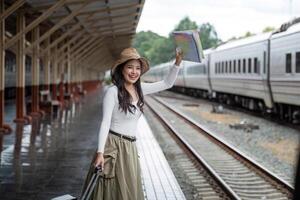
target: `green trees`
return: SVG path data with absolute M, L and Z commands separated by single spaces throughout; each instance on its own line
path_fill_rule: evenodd
M 200 35 L 203 49 L 215 47 L 222 42 L 218 37 L 217 33 L 213 25 L 209 23 L 204 23 L 198 26 L 196 22 L 189 19 L 189 17 L 184 17 L 175 27 L 170 33 L 168 37 L 164 37 L 157 34 L 153 32 L 149 31 L 146 32 L 142 31 L 136 34 L 136 36 L 133 42 L 133 46 L 138 50 L 141 55 L 149 59 L 151 63 L 149 64 L 152 66 L 161 63 L 169 61 L 175 57 L 175 46 L 172 35 L 172 31 L 191 30 L 196 29 L 200 31 Z M 252 36 L 256 34 L 247 31 L 243 36 L 237 37 L 233 37 L 227 40 L 227 42 Z M 265 27 L 263 32 L 270 32 L 276 29 L 273 27 Z
M 184 17 L 186 18 L 183 18 L 175 28 L 173 31 L 177 31 L 186 30 L 198 29 L 198 27 L 196 23 L 196 22 L 190 20 L 189 17 Z
M 171 31 L 168 37 L 159 36 L 159 35 L 153 32 L 149 31 L 146 32 L 142 31 L 137 33 L 135 38 L 133 42 L 133 47 L 137 48 L 137 49 L 142 56 L 147 57 L 150 61 L 151 66 L 161 63 L 169 61 L 175 57 L 175 50 L 174 52 L 175 47 Z M 214 28 L 211 24 L 207 23 L 197 26 L 196 22 L 190 20 L 189 17 L 184 17 L 174 29 L 173 31 L 187 30 L 196 29 L 200 30 L 201 39 L 202 45 L 204 49 L 215 47 L 220 41 Z
M 159 35 L 153 32 L 149 31 L 146 32 L 142 31 L 138 33 L 137 33 L 135 38 L 133 42 L 133 47 L 135 47 L 141 55 L 149 59 L 150 60 L 150 64 L 151 66 L 171 60 L 173 55 L 171 52 L 173 52 L 174 47 L 172 41 L 168 38 Z
M 221 41 L 218 37 L 216 30 L 215 30 L 214 26 L 209 23 L 205 23 L 200 26 L 200 35 L 203 49 L 207 49 L 212 47 L 216 47 Z
M 262 32 L 265 33 L 267 32 L 271 32 L 275 30 L 275 28 L 273 27 L 268 26 L 264 28 Z

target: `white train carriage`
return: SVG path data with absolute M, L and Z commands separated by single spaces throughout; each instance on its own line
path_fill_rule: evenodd
M 161 81 L 165 76 L 168 71 L 170 66 L 171 66 L 171 62 L 166 62 L 168 63 L 163 63 L 153 67 L 151 67 L 149 71 L 143 76 L 142 75 L 142 80 L 146 82 L 154 82 Z
M 151 67 L 147 73 L 140 78 L 145 82 L 155 82 L 156 78 L 156 67 Z
M 194 96 L 200 96 L 206 98 L 210 96 L 211 96 L 211 86 L 209 80 L 209 72 L 208 68 L 209 64 L 209 54 L 211 51 L 211 49 L 204 51 L 205 58 L 202 63 L 198 63 L 187 61 L 183 61 L 184 69 L 184 78 L 186 90 L 187 93 Z
M 241 105 L 250 109 L 258 109 L 263 110 L 265 107 L 272 108 L 271 92 L 267 80 L 267 63 L 268 41 L 271 34 L 269 33 L 263 34 L 231 42 L 220 46 L 210 54 L 210 71 L 213 94 L 219 99 L 229 104 L 236 103 Z
M 173 89 L 180 92 L 184 93 L 186 92 L 185 83 L 184 67 L 185 65 L 184 61 L 181 61 L 184 63 L 180 64 L 183 66 L 181 67 L 180 67 L 177 78 L 174 84 L 175 87 Z M 173 63 L 175 62 L 174 60 Z
M 211 91 L 208 78 L 208 72 L 206 63 L 198 63 L 186 61 L 184 61 L 184 66 L 183 71 L 184 77 L 184 81 L 186 92 L 187 93 L 194 96 L 201 96 L 205 98 L 211 93 Z
M 144 75 L 141 77 L 144 82 L 154 82 L 158 81 L 161 73 L 160 70 L 161 72 L 161 68 L 162 64 L 152 67 L 150 67 L 149 71 Z
M 286 106 L 291 105 L 298 106 L 299 110 L 300 102 L 300 24 L 297 24 L 290 27 L 285 31 L 280 33 L 273 34 L 270 44 L 271 49 L 270 62 L 270 82 L 274 101 L 276 105 L 276 109 L 279 109 L 280 114 L 284 110 L 288 109 L 292 112 L 296 112 L 297 108 L 292 106 Z

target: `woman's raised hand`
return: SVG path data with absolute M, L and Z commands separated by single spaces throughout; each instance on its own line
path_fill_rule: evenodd
M 179 66 L 182 60 L 183 54 L 183 52 L 181 48 L 177 47 L 175 51 L 176 55 L 176 58 L 175 65 Z

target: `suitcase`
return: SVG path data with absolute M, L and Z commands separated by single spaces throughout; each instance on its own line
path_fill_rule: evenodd
M 81 200 L 89 200 L 92 193 L 96 184 L 98 179 L 99 179 L 100 173 L 101 171 L 102 173 L 102 168 L 100 167 L 96 167 L 89 183 L 83 194 L 80 199 Z
M 92 176 L 90 182 L 89 182 L 87 187 L 83 193 L 83 195 L 79 198 L 74 197 L 68 194 L 53 198 L 51 200 L 83 200 L 89 200 L 92 193 L 96 184 L 98 179 L 99 179 L 100 173 L 102 171 L 101 167 L 96 167 Z

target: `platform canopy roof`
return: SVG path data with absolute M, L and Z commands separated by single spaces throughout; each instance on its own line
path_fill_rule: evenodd
M 136 28 L 139 21 L 144 3 L 144 0 L 28 0 L 24 1 L 20 0 L 8 1 L 12 6 L 20 3 L 24 4 L 22 6 L 26 13 L 36 17 L 25 25 L 28 26 L 41 18 L 44 21 L 39 23 L 40 24 L 47 22 L 50 26 L 44 30 L 41 30 L 41 34 L 38 43 L 41 44 L 41 55 L 46 52 L 43 50 L 48 50 L 46 46 L 42 47 L 46 39 L 50 35 L 52 46 L 57 45 L 60 47 L 68 41 L 71 47 L 75 47 L 73 54 L 78 62 L 88 61 L 89 65 L 88 68 L 99 71 L 107 70 L 117 58 L 122 49 L 129 47 L 136 32 Z M 8 45 L 12 45 L 18 39 L 17 34 L 11 38 L 16 40 L 8 41 Z M 77 52 L 80 48 L 81 53 Z

